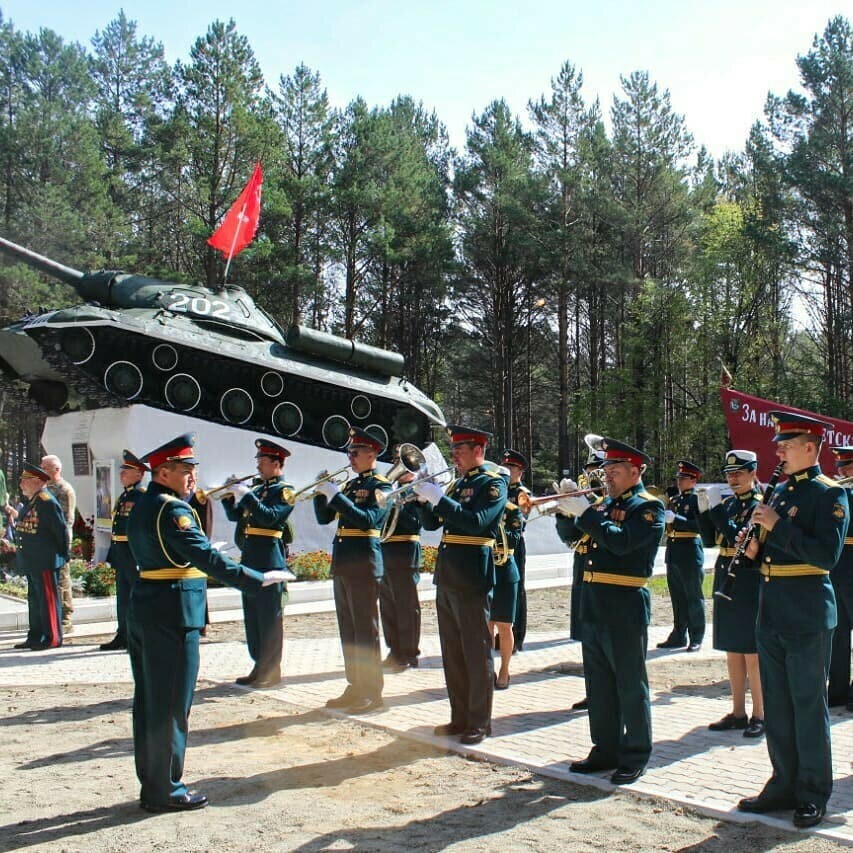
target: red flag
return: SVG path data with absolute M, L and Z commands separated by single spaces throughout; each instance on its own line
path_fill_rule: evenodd
M 212 246 L 222 252 L 223 256 L 229 261 L 238 254 L 253 240 L 257 230 L 260 211 L 261 195 L 263 179 L 261 164 L 258 162 L 249 181 L 236 201 L 226 214 L 219 227 L 207 241 Z
M 831 473 L 835 471 L 835 460 L 829 448 L 834 445 L 853 445 L 853 422 L 800 409 L 743 393 L 729 387 L 722 387 L 720 391 L 732 448 L 752 450 L 757 453 L 759 462 L 758 475 L 765 482 L 778 461 L 775 454 L 775 446 L 772 442 L 773 428 L 768 412 L 775 410 L 802 414 L 828 422 L 832 426 L 826 433 L 819 460 L 824 472 Z

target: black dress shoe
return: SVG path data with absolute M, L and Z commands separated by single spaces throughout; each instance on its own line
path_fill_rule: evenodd
M 588 698 L 584 697 L 583 699 L 576 702 L 571 705 L 571 710 L 576 711 L 583 711 L 588 710 Z
M 463 733 L 467 729 L 464 725 L 451 722 L 452 723 L 442 724 L 434 727 L 433 732 L 434 735 L 440 737 L 445 737 L 458 735 Z
M 381 697 L 364 697 L 353 700 L 345 709 L 349 714 L 362 714 L 378 710 L 384 708 L 384 703 Z
M 821 822 L 826 813 L 826 807 L 812 803 L 806 803 L 798 805 L 793 814 L 793 825 L 800 828 L 806 828 L 814 826 Z
M 612 784 L 617 785 L 629 784 L 634 782 L 644 774 L 645 768 L 619 768 L 611 775 L 610 780 Z
M 737 809 L 744 812 L 761 814 L 767 812 L 788 810 L 794 807 L 794 802 L 781 798 L 771 797 L 760 794 L 756 796 L 742 799 L 737 804 Z
M 466 745 L 475 745 L 480 743 L 487 737 L 491 735 L 491 725 L 484 728 L 479 728 L 467 729 L 462 735 L 460 739 L 460 743 Z
M 587 774 L 605 771 L 614 770 L 617 766 L 615 761 L 609 762 L 605 760 L 588 758 L 572 762 L 569 768 L 571 772 L 583 774 Z
M 239 685 L 250 685 L 254 683 L 257 679 L 257 672 L 256 668 L 253 668 L 248 675 L 235 678 L 235 683 Z
M 671 636 L 664 641 L 657 644 L 657 648 L 662 649 L 669 649 L 682 648 L 687 645 L 685 640 L 680 640 Z
M 701 642 L 691 641 L 688 645 L 686 651 L 689 652 L 698 652 L 701 648 Z
M 326 701 L 325 706 L 333 709 L 346 708 L 354 703 L 357 697 L 352 689 L 349 687 L 338 697 L 332 698 Z
M 18 643 L 13 646 L 13 649 L 27 649 L 31 648 L 31 644 L 25 641 L 24 642 Z
M 34 644 L 27 646 L 28 650 L 37 651 L 46 650 L 52 647 L 48 644 L 37 643 L 39 644 Z
M 752 716 L 749 721 L 749 725 L 743 730 L 743 737 L 748 738 L 757 738 L 763 736 L 765 732 L 765 724 L 764 720 L 755 716 Z
M 161 813 L 171 811 L 194 810 L 204 808 L 208 803 L 208 798 L 202 794 L 189 792 L 185 794 L 176 796 L 171 796 L 166 804 L 156 804 L 143 801 L 139 803 L 144 810 L 154 813 Z
M 741 716 L 737 716 L 732 713 L 729 713 L 719 720 L 708 725 L 708 729 L 714 731 L 745 730 L 749 725 L 749 718 L 745 715 Z
M 105 643 L 99 645 L 99 650 L 104 651 L 123 650 L 127 650 L 127 644 L 123 637 L 115 636 L 113 639 Z

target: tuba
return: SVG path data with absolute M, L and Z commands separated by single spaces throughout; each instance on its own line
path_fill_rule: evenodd
M 399 448 L 397 461 L 384 476 L 393 484 L 407 473 L 416 474 L 423 469 L 426 464 L 426 459 L 423 453 L 415 445 L 408 443 L 402 443 Z M 390 500 L 391 508 L 385 519 L 380 536 L 380 542 L 385 542 L 394 534 L 399 516 L 402 501 L 391 500 L 392 495 L 387 495 L 377 489 L 376 495 L 377 501 L 381 506 L 386 506 Z

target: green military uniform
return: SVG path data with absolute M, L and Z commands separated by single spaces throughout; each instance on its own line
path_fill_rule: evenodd
M 255 486 L 237 502 L 233 495 L 226 496 L 222 502 L 227 518 L 236 522 L 235 541 L 241 552 L 241 562 L 245 565 L 260 570 L 287 569 L 287 556 L 284 538 L 288 519 L 293 510 L 293 487 L 280 476 L 266 480 Z M 243 609 L 248 651 L 255 665 L 249 678 L 259 683 L 280 681 L 283 644 L 283 597 L 287 585 L 280 583 L 264 587 L 254 595 L 243 593 Z M 284 459 L 272 442 L 260 439 L 256 443 L 260 455 L 272 455 Z
M 264 574 L 235 563 L 211 547 L 190 507 L 166 486 L 154 481 L 133 507 L 128 522 L 129 545 L 139 570 L 131 595 L 128 618 L 130 660 L 134 679 L 133 722 L 134 751 L 143 805 L 155 809 L 168 807 L 189 794 L 182 778 L 190 709 L 199 666 L 199 630 L 204 626 L 206 574 L 243 590 L 258 589 Z M 145 457 L 152 470 L 168 461 L 184 461 L 195 465 L 191 449 L 195 437 L 183 435 Z
M 37 466 L 26 464 L 23 470 L 42 479 L 43 487 L 25 504 L 18 517 L 15 529 L 16 570 L 28 579 L 28 633 L 20 647 L 35 650 L 62 646 L 62 606 L 59 591 L 59 572 L 68 559 L 68 542 L 64 514 L 59 503 L 46 489 L 47 475 Z
M 796 825 L 809 826 L 821 818 L 832 789 L 831 743 L 826 691 L 832 634 L 837 618 L 835 597 L 829 575 L 841 556 L 849 520 L 847 492 L 821 473 L 818 465 L 790 474 L 788 480 L 776 488 L 770 504 L 781 517 L 765 538 L 759 559 L 762 578 L 757 623 L 757 645 L 766 713 L 766 736 L 773 774 L 758 799 L 781 808 L 798 806 L 794 816 Z M 804 416 L 772 412 L 777 442 L 804 433 L 822 436 L 827 425 Z M 804 822 L 798 822 L 798 815 L 805 805 Z
M 422 551 L 420 542 L 421 522 L 417 511 L 411 502 L 401 504 L 393 533 L 382 544 L 384 575 L 379 587 L 379 600 L 383 634 L 393 660 L 397 665 L 417 667 L 418 663 L 421 623 L 420 605 L 417 587 L 420 580 L 420 570 L 422 563 Z
M 853 710 L 853 686 L 851 682 L 851 630 L 853 630 L 853 536 L 847 535 L 841 557 L 830 575 L 835 594 L 838 614 L 838 623 L 833 637 L 828 687 L 828 706 L 847 706 L 848 710 Z M 839 468 L 849 465 L 853 460 L 853 447 L 839 446 L 831 448 Z M 847 487 L 848 503 L 850 503 L 851 487 Z
M 116 636 L 110 645 L 114 648 L 126 647 L 128 634 L 127 623 L 127 615 L 131 591 L 136 580 L 137 574 L 136 562 L 130 549 L 127 530 L 129 516 L 138 499 L 145 493 L 145 489 L 138 483 L 124 489 L 115 504 L 112 521 L 111 542 L 106 559 L 116 572 L 116 602 L 118 626 Z M 125 450 L 123 457 L 123 468 L 148 469 L 133 454 Z
M 521 580 L 520 572 L 515 558 L 519 544 L 523 539 L 523 515 L 517 503 L 507 501 L 502 521 L 507 543 L 506 560 L 495 566 L 495 582 L 490 609 L 490 618 L 492 622 L 514 623 L 516 619 L 518 599 L 520 594 Z
M 436 606 L 443 665 L 451 712 L 450 733 L 464 733 L 481 737 L 490 731 L 494 683 L 494 671 L 492 661 L 492 638 L 489 631 L 490 601 L 495 582 L 494 545 L 507 500 L 507 483 L 493 465 L 487 464 L 471 469 L 454 481 L 434 506 L 418 506 L 425 529 L 434 530 L 443 526 L 442 540 L 438 550 L 434 580 L 436 587 Z M 460 427 L 447 427 L 452 442 L 477 441 L 484 445 L 489 434 Z
M 592 748 L 585 770 L 617 768 L 621 771 L 639 772 L 646 766 L 652 749 L 651 708 L 645 660 L 647 649 L 647 629 L 650 619 L 650 598 L 647 586 L 663 528 L 663 505 L 639 482 L 615 498 L 609 497 L 591 506 L 575 519 L 576 529 L 589 535 L 582 586 L 583 632 L 582 646 Z M 603 463 L 628 462 L 640 468 L 649 458 L 626 444 L 610 439 L 601 439 L 606 458 Z
M 570 638 L 577 641 L 582 640 L 582 586 L 587 554 L 590 548 L 591 542 L 590 535 L 577 529 L 573 519 L 557 513 L 556 518 L 556 528 L 559 537 L 569 548 L 573 549 L 573 564 L 570 611 Z
M 735 569 L 736 576 L 730 600 L 718 596 L 714 596 L 713 623 L 713 647 L 719 650 L 743 654 L 756 654 L 755 626 L 761 577 L 756 563 L 742 555 Z M 715 541 L 720 550 L 715 564 L 714 592 L 721 590 L 728 574 L 728 570 L 736 549 L 736 536 L 748 523 L 754 508 L 762 496 L 756 488 L 742 494 L 732 495 L 706 513 L 713 530 Z
M 332 558 L 333 591 L 348 685 L 345 695 L 355 704 L 362 700 L 380 701 L 383 687 L 379 634 L 378 586 L 384 572 L 380 535 L 387 509 L 379 506 L 375 495 L 376 491 L 391 492 L 391 483 L 374 469 L 356 475 L 329 500 L 321 494 L 314 498 L 315 517 L 320 524 L 327 524 L 337 519 L 338 523 L 333 545 Z M 353 442 L 376 442 L 363 431 L 352 429 L 350 446 L 361 446 Z
M 693 648 L 703 642 L 706 622 L 703 590 L 704 566 L 704 551 L 700 530 L 696 490 L 688 489 L 671 497 L 668 508 L 675 514 L 674 520 L 666 524 L 667 543 L 665 553 L 667 580 L 673 611 L 673 629 L 662 647 L 674 647 L 687 645 L 688 634 Z M 702 473 L 697 467 L 686 461 L 679 461 L 678 466 L 679 477 L 686 473 L 696 477 Z

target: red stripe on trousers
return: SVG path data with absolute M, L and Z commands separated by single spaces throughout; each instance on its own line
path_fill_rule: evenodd
M 43 585 L 45 605 L 47 610 L 47 620 L 48 634 L 46 638 L 48 645 L 53 648 L 60 645 L 61 640 L 58 611 L 57 610 L 57 592 L 54 572 L 50 571 L 43 571 Z

